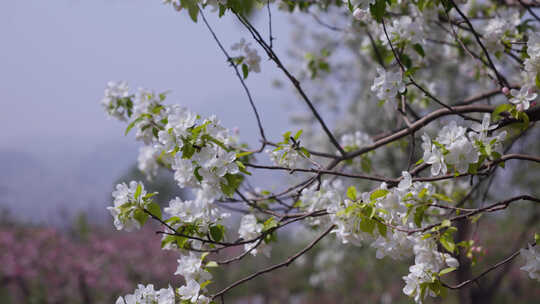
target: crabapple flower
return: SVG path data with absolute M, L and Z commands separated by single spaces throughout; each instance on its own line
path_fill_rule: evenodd
M 528 86 L 523 86 L 519 91 L 515 89 L 511 89 L 510 94 L 514 97 L 509 100 L 512 104 L 516 104 L 519 111 L 523 111 L 529 109 L 531 101 L 532 101 L 536 99 L 538 95 L 537 94 L 532 92 L 532 88 Z
M 520 250 L 520 254 L 525 258 L 526 264 L 522 267 L 520 269 L 527 272 L 530 278 L 540 281 L 540 250 L 538 246 L 532 246 L 529 244 L 528 248 L 524 248 Z
M 135 290 L 133 294 L 129 294 L 123 297 L 119 297 L 115 303 L 118 304 L 175 304 L 175 294 L 173 288 L 169 286 L 167 289 L 161 289 L 158 291 L 154 290 L 154 285 L 150 284 L 146 286 L 139 284 L 137 289 Z
M 387 71 L 381 68 L 377 68 L 378 75 L 375 79 L 373 84 L 371 87 L 371 91 L 375 92 L 377 97 L 381 100 L 386 100 L 394 98 L 398 93 L 404 93 L 406 88 L 405 84 L 402 81 L 402 77 L 401 72 L 395 72 Z
M 444 156 L 442 152 L 436 145 L 432 144 L 430 137 L 426 134 L 422 135 L 423 142 L 422 145 L 424 152 L 423 158 L 424 162 L 431 165 L 430 171 L 433 176 L 437 176 L 439 173 L 446 174 L 447 172 L 447 167 L 444 161 Z
M 372 18 L 370 13 L 368 9 L 356 8 L 353 12 L 353 16 L 356 20 L 361 21 L 365 23 L 369 23 Z
M 405 42 L 409 42 L 413 44 L 419 43 L 423 43 L 424 38 L 423 37 L 424 33 L 423 28 L 421 23 L 416 20 L 411 19 L 411 17 L 407 16 L 402 17 L 394 20 L 392 24 L 388 29 L 390 40 L 394 43 Z M 384 35 L 381 40 L 387 45 L 388 41 Z
M 450 151 L 445 158 L 447 163 L 455 166 L 456 171 L 462 174 L 467 173 L 470 164 L 478 162 L 478 153 L 471 142 L 467 138 L 463 137 L 462 138 L 454 142 L 446 148 Z
M 121 81 L 122 82 L 117 82 L 109 81 L 105 90 L 104 98 L 101 101 L 102 106 L 104 107 L 106 112 L 110 117 L 115 118 L 122 121 L 125 121 L 127 112 L 126 108 L 122 106 L 122 102 L 124 102 L 125 98 L 129 97 L 129 88 L 127 82 Z
M 141 227 L 141 223 L 135 218 L 135 213 L 145 206 L 142 198 L 147 195 L 142 183 L 134 181 L 130 181 L 129 186 L 124 183 L 116 185 L 116 190 L 111 193 L 114 199 L 113 203 L 113 207 L 107 207 L 114 219 L 114 224 L 117 230 L 121 230 L 132 231 Z
M 212 278 L 211 274 L 202 268 L 202 260 L 201 255 L 191 252 L 189 252 L 189 255 L 183 255 L 177 260 L 178 264 L 177 271 L 173 274 L 183 276 L 187 280 L 194 280 L 200 282 L 204 282 Z
M 255 216 L 251 214 L 248 214 L 242 217 L 240 225 L 238 232 L 239 236 L 244 240 L 251 240 L 259 237 L 263 230 L 263 224 L 257 222 L 257 220 Z M 244 245 L 244 250 L 247 251 L 251 250 L 251 254 L 255 256 L 258 252 L 262 252 L 266 256 L 268 257 L 270 253 L 270 247 L 263 242 L 265 241 L 261 241 L 258 248 L 251 249 L 258 244 L 257 240 L 256 242 L 250 244 L 250 243 Z
M 258 54 L 256 49 L 250 47 L 250 43 L 246 43 L 246 41 L 243 37 L 239 42 L 232 45 L 230 50 L 237 51 L 243 51 L 244 55 L 236 58 L 242 58 L 242 62 L 246 64 L 249 70 L 258 73 L 260 72 L 260 64 L 261 58 Z
M 455 142 L 462 139 L 466 133 L 466 129 L 464 127 L 458 126 L 457 125 L 456 121 L 451 121 L 448 125 L 444 126 L 439 133 L 436 139 L 436 141 L 443 145 L 447 146 L 451 145 Z
M 486 43 L 486 47 L 493 52 L 504 51 L 503 45 L 501 41 L 504 37 L 512 35 L 516 32 L 516 27 L 520 24 L 520 20 L 521 20 L 519 11 L 516 9 L 500 9 L 498 12 L 499 17 L 492 18 L 487 24 L 484 28 L 483 32 Z
M 269 154 L 270 158 L 275 164 L 283 166 L 289 168 L 294 168 L 303 158 L 299 152 L 290 144 L 285 144 L 287 145 L 282 145 L 278 148 L 273 150 L 268 149 L 264 151 Z
M 488 132 L 497 128 L 497 125 L 490 125 L 490 115 L 486 113 L 483 117 L 482 123 L 478 123 L 474 122 L 471 126 L 471 128 L 474 132 L 478 133 L 478 139 L 481 140 L 487 138 Z
M 159 164 L 157 162 L 157 158 L 159 155 L 159 151 L 154 148 L 155 147 L 149 146 L 142 146 L 139 151 L 139 155 L 137 159 L 138 161 L 138 169 L 146 174 L 147 179 L 151 180 L 151 178 L 156 176 L 159 168 Z
M 221 213 L 214 203 L 204 197 L 201 190 L 197 191 L 195 199 L 184 201 L 177 197 L 169 202 L 169 206 L 164 208 L 164 212 L 168 214 L 172 217 L 178 217 L 180 222 L 184 223 L 195 224 L 206 232 L 208 225 L 209 225 L 229 215 L 225 213 Z
M 187 280 L 186 285 L 182 286 L 178 289 L 178 292 L 182 300 L 187 300 L 191 302 L 192 303 L 196 303 L 199 296 L 200 289 L 200 285 L 197 281 L 190 279 L 192 280 Z

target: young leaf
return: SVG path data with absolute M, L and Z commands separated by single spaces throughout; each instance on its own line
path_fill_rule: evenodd
M 162 215 L 160 207 L 157 203 L 153 202 L 151 202 L 146 208 L 148 212 L 152 214 L 154 216 L 160 219 Z

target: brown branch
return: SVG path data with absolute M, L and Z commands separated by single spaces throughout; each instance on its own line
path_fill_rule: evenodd
M 254 26 L 244 17 L 238 13 L 233 10 L 233 11 L 239 20 L 248 30 L 251 34 L 254 39 L 265 51 L 271 60 L 275 62 L 279 69 L 283 71 L 283 72 L 291 82 L 298 92 L 313 114 L 320 124 L 332 143 L 339 151 L 341 155 L 345 155 L 346 153 L 343 149 L 318 112 L 315 108 L 312 102 L 305 92 L 301 86 L 299 81 L 286 69 L 279 58 L 275 53 L 264 40 L 260 34 Z
M 474 28 L 472 24 L 465 14 L 461 10 L 458 5 L 453 0 L 449 0 L 453 3 L 452 4 L 458 13 L 464 20 L 467 24 L 476 41 L 477 41 L 486 57 L 491 68 L 495 74 L 501 88 L 510 86 L 507 80 L 499 72 L 496 68 L 486 48 L 482 42 L 479 35 Z
M 235 282 L 213 295 L 210 297 L 213 299 L 224 294 L 235 287 L 248 281 L 256 277 L 282 267 L 287 267 L 298 258 L 304 254 L 311 249 L 335 227 L 334 224 L 328 228 L 308 245 L 303 249 L 294 255 L 290 257 L 285 261 L 281 263 L 268 267 L 250 275 Z
M 262 140 L 262 146 L 256 151 L 259 152 L 263 151 L 267 141 L 261 119 L 250 92 L 242 76 L 239 71 L 238 66 L 234 62 L 232 57 L 228 53 L 209 24 L 202 10 L 199 6 L 199 10 L 204 23 L 210 32 L 213 38 L 216 42 L 230 64 L 233 68 L 237 77 L 239 80 L 248 98 L 250 104 L 255 115 L 259 130 Z M 271 32 L 271 24 L 270 26 L 270 34 Z
M 520 254 L 520 250 L 518 250 L 511 255 L 505 259 L 492 266 L 485 270 L 477 276 L 471 279 L 462 282 L 456 285 L 449 285 L 443 282 L 442 283 L 446 288 L 453 289 L 458 289 L 463 287 L 469 284 L 477 281 L 485 275 L 501 266 L 506 264 L 510 262 L 514 259 Z M 532 246 L 536 246 L 536 242 L 533 242 L 535 243 L 529 244 Z

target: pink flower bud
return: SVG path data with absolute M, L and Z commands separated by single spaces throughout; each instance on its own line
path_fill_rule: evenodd
M 503 87 L 501 91 L 502 91 L 503 94 L 508 95 L 510 90 L 509 89 L 508 87 Z

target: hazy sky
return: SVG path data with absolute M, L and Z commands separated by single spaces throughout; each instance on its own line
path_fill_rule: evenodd
M 101 168 L 100 174 L 87 185 L 86 192 L 94 194 L 94 201 L 104 196 L 104 185 L 109 185 L 130 164 L 136 160 L 137 151 L 133 136 L 123 137 L 124 125 L 115 121 L 107 120 L 99 103 L 108 80 L 127 80 L 132 87 L 142 86 L 159 91 L 172 90 L 168 102 L 182 104 L 205 116 L 216 113 L 226 127 L 239 127 L 243 139 L 255 145 L 258 135 L 254 117 L 238 81 L 202 22 L 194 24 L 184 12 L 179 13 L 155 0 L 94 0 L 90 1 L 62 0 L 47 1 L 37 0 L 18 1 L 7 0 L 0 3 L 0 103 L 2 107 L 0 122 L 0 152 L 8 151 L 27 154 L 47 167 L 45 172 L 24 180 L 25 185 L 0 185 L 0 190 L 7 187 L 11 193 L 8 197 L 0 195 L 0 204 L 32 211 L 36 204 L 28 194 L 35 188 L 46 188 L 47 193 L 62 193 L 68 184 L 72 188 L 78 187 L 79 181 L 73 181 L 73 175 L 80 175 L 83 168 Z M 263 74 L 251 74 L 248 81 L 269 135 L 275 138 L 288 129 L 286 103 L 293 100 L 291 92 L 272 89 L 271 81 L 282 76 L 263 55 Z M 229 18 L 217 19 L 216 13 L 206 13 L 225 46 L 230 46 L 241 37 L 249 38 L 244 29 Z M 277 37 L 276 46 L 278 53 L 284 54 L 288 35 L 286 29 L 287 17 L 274 12 L 274 32 Z M 48 204 L 59 206 L 70 200 L 76 189 L 71 189 L 60 197 L 62 202 L 48 202 L 39 208 L 51 213 Z M 256 21 L 257 25 L 266 32 L 266 15 L 261 15 Z M 10 163 L 2 158 L 0 169 L 24 164 Z

